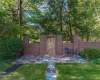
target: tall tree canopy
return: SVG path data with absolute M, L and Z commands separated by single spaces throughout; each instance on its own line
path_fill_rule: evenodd
M 81 36 L 84 40 L 89 41 L 99 41 L 100 39 L 100 0 L 9 0 L 1 0 L 0 3 L 1 10 L 0 11 L 0 37 L 2 38 L 7 36 L 18 37 L 23 35 L 21 34 L 30 34 L 30 37 L 33 39 L 39 39 L 39 36 L 41 32 L 45 32 L 52 33 L 53 31 L 57 31 L 62 33 L 63 37 L 63 40 L 70 41 L 72 41 L 72 36 L 75 34 L 77 34 Z M 21 1 L 21 3 L 19 2 Z

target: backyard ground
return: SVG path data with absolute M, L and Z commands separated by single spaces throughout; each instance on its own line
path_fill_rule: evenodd
M 59 63 L 57 63 L 54 65 L 57 71 L 56 78 L 58 78 L 54 80 L 100 80 L 100 65 L 94 64 L 95 63 L 83 62 L 81 62 L 83 63 L 79 62 L 84 60 L 78 59 L 77 60 L 74 58 L 72 58 L 76 60 L 71 60 L 73 59 L 71 58 L 66 58 L 66 59 L 69 59 L 69 61 L 67 60 L 63 61 L 61 60 L 64 60 L 65 58 L 61 58 L 59 61 L 62 61 Z M 4 75 L 0 76 L 0 80 L 47 80 L 45 79 L 51 76 L 47 75 L 46 76 L 46 71 L 48 66 L 46 65 L 48 64 L 41 63 L 43 64 L 30 63 L 29 64 L 25 64 L 13 72 L 6 75 Z M 9 60 L 1 60 L 0 63 L 0 71 L 2 71 L 12 66 L 11 62 L 15 60 L 11 59 L 11 60 L 7 59 Z M 30 56 L 27 56 L 27 58 L 25 57 L 23 58 L 27 63 L 26 59 L 29 60 Z M 51 62 L 52 64 L 53 59 L 50 59 L 52 60 L 48 62 Z M 62 63 L 64 62 L 66 61 L 66 63 Z M 20 61 L 22 61 L 21 58 Z M 74 62 L 69 62 L 72 61 Z M 51 67 L 52 69 L 52 66 Z
M 100 80 L 100 65 L 93 64 L 89 63 L 67 63 L 63 64 L 59 63 L 57 65 L 56 63 L 56 68 L 58 71 L 57 80 Z
M 46 64 L 26 64 L 22 66 L 15 71 L 11 73 L 6 75 L 0 76 L 0 80 L 45 80 L 45 73 L 47 66 Z
M 17 59 L 1 59 L 0 57 L 0 71 L 2 71 L 12 66 L 12 62 L 16 60 Z

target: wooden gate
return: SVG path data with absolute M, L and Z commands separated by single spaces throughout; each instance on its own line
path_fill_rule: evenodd
M 55 55 L 55 38 L 54 37 L 52 38 L 53 37 L 48 37 L 47 40 L 47 51 L 48 55 L 53 56 Z

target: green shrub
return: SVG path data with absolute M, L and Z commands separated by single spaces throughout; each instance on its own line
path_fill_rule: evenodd
M 23 41 L 21 39 L 15 38 L 6 38 L 0 41 L 0 57 L 5 58 L 12 58 L 19 54 L 20 54 L 21 50 L 22 52 L 23 46 Z
M 82 51 L 78 54 L 84 58 L 86 58 L 86 53 L 83 51 Z
M 89 48 L 85 48 L 84 51 L 86 54 L 86 58 L 88 58 L 90 60 L 94 60 L 98 58 L 100 58 L 100 49 L 99 48 L 87 47 Z
M 43 35 L 47 35 L 51 34 L 56 35 L 62 35 L 62 33 L 56 30 L 51 30 L 53 31 L 45 31 L 40 34 Z
M 60 31 L 54 30 L 54 34 L 57 35 L 62 35 L 62 33 Z
M 40 34 L 42 35 L 49 35 L 49 32 L 47 31 L 45 31 Z
M 93 63 L 100 64 L 100 58 L 97 59 L 92 61 L 90 62 Z

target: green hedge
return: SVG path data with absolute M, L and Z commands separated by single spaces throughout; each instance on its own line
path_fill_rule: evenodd
M 100 66 L 100 58 L 97 59 L 92 61 L 90 62 L 92 63 L 99 64 Z
M 1 40 L 0 41 L 0 57 L 3 58 L 12 58 L 19 54 L 20 54 L 21 50 L 22 52 L 23 46 L 23 41 L 21 39 L 15 38 L 6 38 Z
M 61 32 L 56 30 L 51 30 L 53 31 L 45 31 L 40 34 L 43 35 L 47 35 L 51 34 L 56 35 L 62 35 L 62 33 Z
M 81 55 L 81 56 L 86 58 L 90 60 L 94 60 L 100 58 L 100 48 L 88 47 L 84 49 L 83 52 L 78 53 Z
M 83 51 L 82 51 L 78 54 L 84 58 L 86 58 L 86 53 Z
M 93 60 L 99 58 L 100 58 L 100 49 L 99 48 L 87 47 L 89 48 L 85 48 L 84 51 L 86 53 L 86 57 L 91 60 Z

